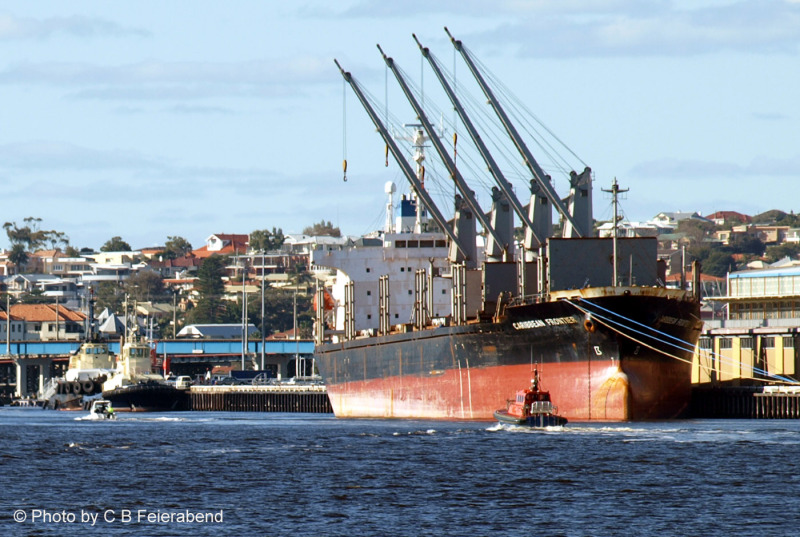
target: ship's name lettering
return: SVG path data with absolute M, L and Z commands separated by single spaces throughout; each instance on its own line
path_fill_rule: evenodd
M 554 326 L 576 324 L 578 321 L 573 317 L 563 317 L 543 319 L 535 319 L 517 322 L 513 323 L 514 328 L 518 330 Z
M 689 320 L 685 319 L 680 319 L 670 316 L 662 316 L 659 320 L 659 322 L 666 324 L 676 325 L 682 327 L 686 327 L 690 324 Z

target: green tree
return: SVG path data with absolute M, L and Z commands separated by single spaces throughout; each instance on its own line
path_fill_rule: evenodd
M 53 302 L 51 297 L 44 296 L 44 291 L 39 288 L 34 288 L 20 299 L 20 303 L 25 304 L 44 304 Z
M 177 236 L 168 236 L 165 245 L 164 257 L 167 259 L 175 259 L 179 257 L 183 257 L 193 250 L 191 243 L 183 237 Z
M 110 239 L 99 249 L 103 252 L 121 252 L 123 251 L 128 252 L 132 250 L 131 246 L 126 242 L 119 236 L 115 236 Z
M 779 225 L 784 225 L 792 227 L 800 227 L 800 215 L 794 214 L 792 210 L 789 214 L 784 213 L 781 217 L 776 218 L 775 224 Z
M 727 252 L 720 249 L 711 250 L 707 257 L 702 263 L 703 273 L 719 277 L 725 277 L 727 273 L 736 269 L 736 265 L 732 256 Z
M 266 229 L 262 230 L 256 230 L 251 233 L 249 239 L 249 245 L 252 252 L 264 252 L 278 249 L 284 243 L 285 239 L 282 229 L 273 227 L 272 232 Z
M 304 229 L 302 234 L 314 236 L 324 236 L 341 237 L 341 232 L 338 227 L 334 227 L 330 221 L 326 222 L 323 220 Z
M 41 218 L 35 217 L 26 217 L 24 220 L 25 225 L 20 227 L 16 222 L 8 222 L 4 223 L 3 227 L 6 231 L 9 241 L 12 246 L 19 244 L 23 246 L 26 250 L 35 250 L 43 248 L 49 243 L 54 250 L 61 245 L 65 247 L 69 245 L 69 238 L 65 233 L 54 230 L 44 230 L 40 229 Z
M 800 245 L 791 243 L 783 243 L 783 244 L 772 246 L 768 246 L 766 249 L 766 257 L 768 262 L 772 263 L 786 257 L 794 259 L 800 254 Z
M 15 264 L 19 272 L 27 264 L 29 256 L 25 249 L 25 245 L 18 243 L 12 245 L 8 258 L 11 262 Z
M 229 305 L 223 298 L 226 257 L 212 255 L 204 261 L 198 270 L 198 278 L 195 284 L 199 297 L 195 307 L 190 310 L 187 315 L 187 323 L 194 324 L 235 322 L 237 317 L 234 305 Z
M 99 283 L 95 291 L 96 307 L 98 313 L 106 308 L 115 313 L 122 314 L 122 305 L 124 298 L 124 294 L 122 288 L 115 282 L 109 281 L 105 281 Z
M 678 223 L 677 232 L 686 234 L 687 237 L 695 244 L 701 243 L 703 239 L 712 235 L 716 229 L 714 224 L 711 222 L 706 222 L 690 218 L 687 218 L 682 220 Z
M 138 271 L 130 276 L 125 283 L 125 291 L 131 299 L 138 301 L 151 301 L 159 298 L 164 295 L 164 289 L 163 280 L 160 275 L 151 270 L 144 269 Z
M 288 331 L 294 327 L 294 293 L 279 289 L 265 288 L 265 300 L 264 331 L 267 336 L 274 333 Z M 312 304 L 312 297 L 304 294 L 297 294 L 297 309 L 298 331 L 301 337 L 310 337 L 314 314 Z M 260 331 L 261 323 L 260 315 L 261 311 L 260 296 L 256 300 L 251 296 L 248 306 L 248 322 L 253 323 Z M 239 303 L 239 311 L 241 311 L 241 303 Z
M 729 241 L 729 247 L 733 253 L 742 253 L 753 254 L 757 256 L 761 256 L 764 254 L 766 246 L 762 240 L 757 237 L 747 234 L 734 234 Z

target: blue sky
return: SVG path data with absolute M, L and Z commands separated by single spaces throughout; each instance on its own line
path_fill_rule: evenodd
M 361 234 L 383 225 L 384 182 L 395 180 L 401 193 L 409 190 L 395 163 L 384 166 L 384 144 L 336 70 L 334 57 L 400 122 L 415 120 L 387 73 L 375 45 L 379 43 L 434 101 L 436 94 L 434 75 L 422 63 L 412 32 L 467 86 L 468 72 L 456 59 L 442 27 L 447 26 L 500 81 L 595 172 L 595 218 L 610 218 L 609 201 L 598 191 L 616 177 L 629 192 L 622 208 L 629 219 L 645 220 L 661 211 L 735 210 L 754 215 L 769 209 L 800 210 L 794 191 L 800 168 L 800 2 L 781 1 L 493 0 L 302 2 L 235 1 L 0 1 L 0 206 L 3 222 L 21 222 L 26 216 L 42 217 L 42 227 L 66 232 L 75 247 L 96 247 L 117 234 L 137 248 L 165 243 L 167 235 L 181 235 L 198 247 L 212 233 L 244 233 L 275 226 L 292 233 L 324 218 L 351 234 Z M 553 174 L 556 190 L 566 196 L 566 180 Z M 342 181 L 342 158 L 348 158 L 348 182 Z M 480 202 L 488 205 L 488 193 L 476 187 Z M 449 201 L 439 207 L 449 214 Z

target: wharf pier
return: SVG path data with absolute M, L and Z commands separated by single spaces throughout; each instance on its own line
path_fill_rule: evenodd
M 768 386 L 761 387 L 757 386 L 739 387 L 728 386 L 724 387 L 697 387 L 693 388 L 689 414 L 690 418 L 713 419 L 800 419 L 800 390 L 796 387 Z
M 295 385 L 283 384 L 281 385 L 195 385 L 190 388 L 190 409 L 200 411 L 279 412 L 312 413 L 333 413 L 325 385 Z

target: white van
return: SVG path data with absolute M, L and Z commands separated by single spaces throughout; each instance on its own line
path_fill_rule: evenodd
M 175 386 L 177 389 L 181 389 L 185 390 L 190 388 L 193 383 L 191 377 L 186 375 L 182 376 L 178 376 L 175 382 Z

